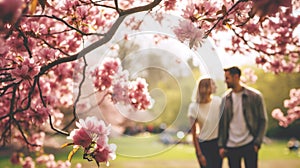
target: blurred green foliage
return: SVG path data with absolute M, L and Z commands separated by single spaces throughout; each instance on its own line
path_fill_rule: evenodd
M 289 93 L 292 88 L 300 88 L 300 73 L 289 73 L 291 74 L 283 73 L 278 74 L 270 73 L 266 72 L 261 69 L 254 67 L 249 67 L 255 70 L 255 74 L 258 78 L 254 84 L 249 85 L 261 91 L 264 97 L 267 109 L 269 121 L 268 126 L 267 136 L 275 138 L 280 138 L 287 139 L 285 138 L 295 137 L 300 138 L 300 122 L 296 121 L 286 128 L 281 127 L 278 125 L 278 121 L 272 118 L 271 113 L 275 108 L 279 108 L 286 114 L 287 109 L 285 108 L 283 103 L 285 99 L 289 99 Z M 246 68 L 245 66 L 241 68 Z

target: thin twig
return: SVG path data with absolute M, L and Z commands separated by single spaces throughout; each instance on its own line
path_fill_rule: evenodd
M 48 114 L 49 118 L 49 122 L 52 129 L 53 130 L 57 132 L 58 133 L 62 134 L 63 135 L 67 135 L 68 137 L 69 133 L 66 132 L 59 129 L 55 127 L 54 126 L 52 120 L 52 118 L 50 114 Z M 38 78 L 37 86 L 39 91 L 40 98 L 44 107 L 47 108 L 47 104 L 46 104 L 42 94 L 42 90 L 41 89 L 39 79 L 41 78 Z
M 87 66 L 87 62 L 85 56 L 83 58 L 84 62 L 82 74 L 83 75 L 82 79 L 79 84 L 78 90 L 78 94 L 74 102 L 72 114 L 73 114 L 73 118 L 70 123 L 66 125 L 63 129 L 64 130 L 68 128 L 78 117 L 76 113 L 76 109 L 77 103 L 78 103 L 81 96 L 81 90 L 86 77 L 85 75 Z

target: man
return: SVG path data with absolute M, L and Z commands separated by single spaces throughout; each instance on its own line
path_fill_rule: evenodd
M 227 85 L 230 89 L 227 93 L 223 98 L 221 105 L 221 117 L 219 125 L 219 138 L 218 143 L 219 149 L 219 153 L 222 158 L 226 156 L 228 159 L 228 163 L 230 168 L 241 168 L 241 160 L 243 157 L 246 168 L 257 168 L 258 154 L 265 132 L 267 124 L 267 116 L 264 104 L 263 98 L 260 92 L 244 85 L 240 83 L 241 70 L 237 67 L 233 67 L 226 69 L 224 69 L 225 73 L 225 81 Z

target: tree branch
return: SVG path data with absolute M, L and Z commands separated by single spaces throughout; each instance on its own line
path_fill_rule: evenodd
M 30 49 L 28 45 L 28 39 L 24 33 L 18 28 L 15 29 L 20 33 L 20 34 L 23 38 L 23 42 L 26 49 L 28 53 L 30 58 L 32 58 L 32 54 Z
M 221 21 L 227 16 L 228 16 L 228 15 L 235 7 L 242 2 L 246 2 L 249 0 L 239 0 L 232 6 L 231 7 L 223 16 L 219 17 L 217 21 L 213 26 L 213 27 L 210 28 L 205 34 L 204 38 L 207 38 L 212 31 L 212 29 L 213 31 L 220 22 Z
M 83 35 L 88 36 L 92 35 L 103 36 L 103 34 L 99 33 L 86 33 L 80 30 L 79 29 L 72 26 L 64 20 L 54 15 L 51 16 L 47 15 L 22 15 L 25 17 L 35 17 L 39 18 L 44 17 L 54 19 L 59 21 L 63 23 L 69 28 L 76 31 L 77 32 Z

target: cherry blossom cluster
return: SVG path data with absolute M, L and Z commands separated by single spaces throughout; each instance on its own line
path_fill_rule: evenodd
M 287 111 L 287 115 L 285 116 L 283 112 L 278 108 L 274 109 L 272 112 L 272 117 L 279 121 L 279 125 L 285 127 L 286 127 L 294 121 L 300 118 L 300 89 L 295 89 L 295 88 L 290 90 L 290 99 L 286 99 L 284 102 L 284 107 L 288 109 Z
M 148 85 L 145 79 L 141 78 L 137 78 L 136 80 L 132 81 L 129 80 L 129 75 L 128 71 L 122 69 L 120 58 L 116 58 L 106 57 L 101 63 L 101 65 L 97 67 L 91 72 L 91 76 L 95 79 L 93 80 L 94 86 L 98 91 L 107 91 L 111 96 L 112 101 L 115 103 L 131 104 L 135 109 L 140 110 L 145 110 L 150 107 L 151 103 L 150 102 L 150 96 L 148 92 Z
M 244 83 L 248 83 L 250 84 L 255 83 L 258 77 L 256 76 L 254 70 L 250 68 L 245 68 L 247 69 L 243 69 L 242 75 L 241 77 L 241 81 Z
M 130 84 L 128 92 L 129 98 L 131 105 L 136 109 L 140 109 L 144 110 L 150 107 L 151 103 L 150 102 L 150 98 L 149 93 L 147 87 L 148 84 L 147 83 L 145 79 L 141 78 L 137 78 L 136 81 L 132 81 Z
M 231 43 L 228 41 L 225 45 L 225 50 L 229 53 L 239 55 L 251 55 L 255 54 L 257 58 L 256 63 L 265 70 L 276 73 L 285 72 L 300 72 L 299 57 L 299 36 L 296 29 L 299 29 L 300 15 L 294 12 L 300 8 L 300 1 L 282 0 L 245 0 L 227 1 L 229 0 L 217 1 L 214 0 L 210 1 L 199 0 L 197 1 L 190 1 L 185 8 L 182 8 L 182 17 L 192 22 L 197 29 L 191 29 L 191 23 L 186 21 L 181 23 L 173 30 L 179 40 L 189 41 L 190 45 L 194 43 L 195 39 L 201 43 L 201 37 L 205 37 L 209 36 L 213 38 L 217 44 L 225 38 L 230 37 Z M 200 30 L 205 34 L 201 36 L 195 36 Z M 233 32 L 231 33 L 226 33 L 226 37 L 219 32 Z
M 79 118 L 79 122 L 76 122 L 76 124 L 77 128 L 73 130 L 67 138 L 73 140 L 73 143 L 66 144 L 69 145 L 74 145 L 74 150 L 75 148 L 77 152 L 77 149 L 81 147 L 85 149 L 84 150 L 83 158 L 88 160 L 90 161 L 95 160 L 99 167 L 99 163 L 104 162 L 108 165 L 109 164 L 109 160 L 114 160 L 116 157 L 115 151 L 116 149 L 116 145 L 114 144 L 109 144 L 108 141 L 108 137 L 110 133 L 110 125 L 106 126 L 106 125 L 103 120 L 99 120 L 95 117 L 88 117 L 84 120 Z M 69 156 L 69 161 L 70 160 L 72 156 L 71 155 L 75 154 L 71 152 Z
M 179 41 L 183 42 L 188 41 L 189 43 L 189 47 L 192 48 L 194 47 L 195 48 L 199 47 L 203 41 L 204 33 L 204 32 L 202 29 L 196 28 L 190 20 L 182 20 L 184 21 L 180 21 L 179 26 L 174 29 L 174 32 L 177 37 Z
M 18 144 L 21 150 L 24 146 L 28 147 L 28 152 L 42 151 L 45 139 L 48 138 L 47 134 L 54 131 L 64 135 L 69 135 L 65 130 L 60 130 L 60 128 L 68 127 L 72 124 L 64 121 L 64 116 L 63 109 L 71 109 L 76 106 L 74 100 L 73 94 L 74 80 L 81 80 L 78 76 L 82 70 L 78 66 L 79 53 L 83 48 L 86 41 L 100 40 L 110 28 L 118 16 L 119 8 L 127 9 L 141 5 L 135 1 L 122 1 L 116 6 L 115 2 L 109 1 L 88 1 L 52 0 L 51 2 L 47 0 L 1 0 L 0 5 L 0 51 L 0 126 L 1 132 L 0 141 L 2 145 Z M 72 122 L 76 119 L 74 110 Z M 142 4 L 146 4 L 149 2 L 142 0 Z M 26 159 L 28 164 L 31 159 Z
M 22 153 L 15 153 L 17 152 L 13 153 L 10 160 L 13 165 L 20 165 L 24 168 L 31 168 L 43 166 L 47 168 L 52 168 L 56 167 L 63 168 L 69 168 L 71 167 L 71 163 L 68 161 L 60 161 L 62 160 L 55 161 L 55 157 L 53 154 L 47 155 L 44 154 L 39 156 L 35 158 L 35 160 L 30 156 L 28 156 L 24 157 Z M 77 164 L 76 167 L 76 168 L 80 168 L 82 167 L 81 164 Z
M 284 72 L 299 72 L 299 37 L 295 31 L 299 24 L 300 16 L 295 14 L 294 10 L 299 10 L 300 4 L 299 0 L 213 0 L 209 1 L 203 0 L 192 0 L 187 2 L 183 0 L 136 0 L 116 1 L 106 0 L 100 1 L 78 0 L 3 0 L 0 3 L 0 115 L 1 145 L 16 144 L 23 146 L 28 146 L 29 152 L 41 151 L 48 131 L 56 132 L 66 136 L 70 135 L 64 127 L 68 128 L 76 119 L 75 110 L 71 112 L 74 118 L 71 123 L 65 123 L 63 109 L 75 109 L 76 103 L 73 94 L 74 80 L 80 80 L 79 74 L 83 74 L 84 67 L 78 68 L 77 60 L 81 61 L 83 58 L 80 53 L 86 46 L 87 42 L 93 42 L 97 40 L 106 40 L 114 34 L 114 28 L 118 27 L 124 17 L 137 12 L 151 10 L 159 22 L 163 19 L 164 13 L 181 12 L 183 18 L 187 20 L 180 23 L 179 28 L 174 29 L 180 40 L 188 43 L 191 47 L 200 46 L 202 37 L 211 36 L 217 43 L 224 38 L 218 35 L 219 32 L 231 32 L 231 44 L 226 45 L 226 51 L 233 54 L 257 54 L 256 63 L 266 70 L 277 73 Z M 94 72 L 95 86 L 99 91 L 108 91 L 113 101 L 132 105 L 136 108 L 145 109 L 150 105 L 146 82 L 138 78 L 135 82 L 128 81 L 128 73 L 122 69 L 118 61 Z M 86 152 L 86 158 L 90 157 L 99 162 L 103 159 L 99 153 L 110 153 L 110 149 L 96 150 L 96 140 L 91 147 L 92 151 Z M 27 157 L 22 164 L 29 168 L 34 158 Z M 138 20 L 132 19 L 139 22 L 131 27 L 137 30 L 142 23 Z M 110 67 L 112 71 L 107 71 Z

